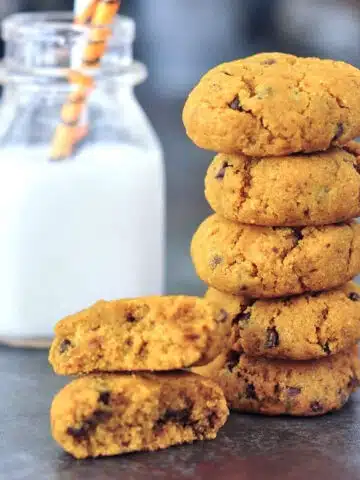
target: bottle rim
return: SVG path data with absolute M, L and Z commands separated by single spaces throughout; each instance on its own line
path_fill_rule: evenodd
M 60 82 L 67 77 L 70 69 L 78 70 L 92 77 L 104 79 L 117 77 L 125 83 L 139 84 L 147 77 L 147 71 L 145 66 L 139 62 L 134 62 L 132 46 L 135 38 L 136 30 L 135 22 L 132 18 L 118 15 L 110 27 L 82 25 L 73 24 L 74 17 L 72 12 L 54 11 L 56 12 L 24 13 L 14 14 L 3 20 L 1 34 L 5 42 L 5 55 L 0 67 L 0 83 L 5 83 L 10 80 L 17 82 L 29 83 L 30 78 L 36 82 L 51 78 Z M 90 35 L 94 29 L 100 30 L 104 28 L 112 30 L 112 35 L 108 37 L 106 53 L 102 58 L 100 66 L 95 68 L 85 67 L 82 61 L 82 57 L 89 41 Z
M 65 30 L 73 32 L 74 39 L 78 35 L 87 35 L 91 27 L 84 25 L 79 25 L 74 23 L 74 16 L 72 12 L 62 11 L 52 11 L 50 12 L 26 12 L 13 14 L 5 18 L 1 24 L 1 36 L 5 42 L 9 41 L 15 36 L 36 37 L 43 35 L 53 40 L 57 37 L 62 37 Z M 136 35 L 136 25 L 134 20 L 127 16 L 121 15 L 117 15 L 111 27 L 112 33 L 109 42 L 110 44 L 119 43 L 133 43 Z M 105 28 L 97 26 L 98 29 Z

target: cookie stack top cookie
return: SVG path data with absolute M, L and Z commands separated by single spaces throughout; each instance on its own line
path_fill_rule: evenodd
M 189 137 L 200 147 L 226 153 L 241 153 L 245 155 L 258 157 L 287 155 L 300 152 L 314 152 L 328 149 L 332 146 L 342 146 L 360 134 L 360 71 L 354 67 L 343 62 L 313 58 L 301 58 L 291 55 L 279 53 L 261 53 L 251 57 L 219 65 L 208 72 L 190 94 L 184 108 L 183 119 Z

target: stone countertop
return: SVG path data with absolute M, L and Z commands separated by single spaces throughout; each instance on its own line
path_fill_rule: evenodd
M 111 480 L 115 479 L 138 480 L 162 479 L 213 480 L 217 479 L 238 480 L 299 480 L 308 479 L 345 480 L 360 479 L 360 392 L 356 393 L 346 407 L 340 412 L 317 418 L 302 419 L 290 418 L 270 418 L 252 415 L 232 414 L 216 440 L 185 445 L 154 453 L 137 453 L 94 460 L 75 460 L 60 449 L 50 436 L 48 411 L 53 395 L 66 383 L 67 379 L 54 376 L 47 362 L 47 351 L 12 349 L 0 346 L 0 376 L 1 380 L 0 395 L 0 480 L 30 479 L 35 480 Z

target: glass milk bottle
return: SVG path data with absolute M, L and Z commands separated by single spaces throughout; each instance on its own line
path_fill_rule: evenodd
M 55 160 L 50 158 L 50 145 L 59 122 L 62 105 L 76 87 L 68 82 L 68 69 L 81 49 L 88 34 L 86 27 L 72 26 L 70 15 L 63 13 L 16 14 L 4 21 L 2 33 L 7 46 L 0 78 L 4 86 L 0 119 L 0 341 L 12 345 L 45 346 L 50 342 L 54 325 L 61 318 L 88 306 L 98 300 L 158 294 L 163 292 L 164 248 L 164 173 L 161 148 L 155 133 L 134 95 L 133 88 L 147 77 L 145 66 L 132 60 L 132 48 L 135 32 L 134 21 L 120 16 L 115 23 L 108 51 L 95 75 L 95 88 L 88 99 L 82 122 L 88 126 L 88 134 L 76 147 L 72 157 Z

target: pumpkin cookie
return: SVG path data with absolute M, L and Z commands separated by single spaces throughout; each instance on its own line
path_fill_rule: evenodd
M 220 154 L 216 156 L 208 170 L 205 181 L 205 196 L 215 212 L 230 220 L 249 224 L 275 226 L 324 225 L 349 220 L 360 215 L 360 158 L 354 149 L 350 153 L 348 149 L 333 148 L 328 151 L 306 155 L 304 154 L 285 157 L 254 158 L 232 154 Z
M 101 371 L 170 370 L 186 367 L 191 365 L 207 363 L 218 355 L 229 339 L 230 331 L 229 319 L 217 314 L 211 305 L 206 301 L 197 297 L 175 296 L 173 297 L 153 297 L 113 301 L 101 301 L 89 308 L 62 320 L 55 326 L 55 337 L 50 351 L 49 360 L 57 374 L 67 375 Z
M 249 226 L 228 221 L 217 215 L 212 215 L 201 224 L 192 240 L 191 253 L 198 276 L 207 284 L 221 291 L 236 295 L 243 294 L 252 297 L 274 297 L 297 294 L 309 291 L 320 291 L 336 287 L 348 281 L 360 271 L 360 225 L 355 222 L 326 226 L 298 228 Z
M 220 314 L 229 316 L 232 321 L 232 350 L 242 351 L 251 356 L 271 357 L 298 360 L 316 359 L 347 350 L 357 343 L 360 339 L 360 289 L 355 283 L 348 283 L 334 290 L 279 299 L 265 300 L 251 300 L 241 296 L 234 296 L 220 292 L 211 288 L 207 292 L 205 298 L 216 306 Z
M 214 438 L 227 419 L 228 411 L 223 393 L 219 387 L 211 381 L 200 376 L 184 372 L 152 375 L 148 374 L 135 375 L 123 374 L 107 374 L 91 375 L 79 378 L 70 383 L 57 394 L 53 401 L 51 409 L 51 428 L 54 439 L 68 452 L 77 458 L 115 455 L 135 451 L 163 449 L 172 445 Z
M 328 149 L 332 145 L 342 145 L 360 135 L 360 70 L 343 62 L 313 58 L 303 58 L 281 53 L 262 53 L 250 57 L 219 65 L 208 72 L 190 94 L 183 111 L 183 120 L 188 136 L 200 147 L 226 153 L 242 153 L 253 157 L 286 155 L 298 152 L 310 152 Z
M 321 415 L 333 410 L 339 409 L 346 403 L 351 393 L 359 386 L 360 370 L 360 364 L 357 352 L 357 346 L 350 350 L 318 360 L 306 361 L 289 361 L 252 357 L 233 351 L 221 355 L 209 365 L 193 369 L 196 372 L 209 377 L 220 385 L 224 392 L 230 408 L 241 411 L 259 413 L 269 415 L 278 415 L 285 414 L 297 416 L 310 416 Z

